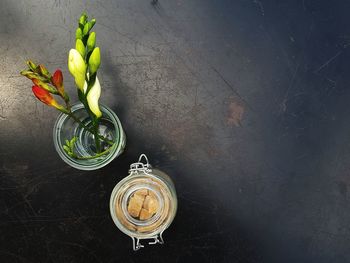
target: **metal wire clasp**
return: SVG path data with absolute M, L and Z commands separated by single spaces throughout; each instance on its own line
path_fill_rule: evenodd
M 139 249 L 144 247 L 145 246 L 140 243 L 140 240 L 145 239 L 155 239 L 147 244 L 152 245 L 159 243 L 160 244 L 164 244 L 164 241 L 162 236 L 164 231 L 163 230 L 160 234 L 152 237 L 142 238 L 131 237 L 133 241 L 133 250 L 135 251 L 139 250 Z
M 147 156 L 145 154 L 141 154 L 138 160 L 139 161 L 130 165 L 129 174 L 130 175 L 141 172 L 147 173 L 146 174 L 152 171 L 151 167 L 152 167 L 149 163 Z M 142 161 L 142 158 L 144 158 L 146 162 L 147 163 L 143 163 Z
M 149 163 L 147 156 L 145 154 L 141 154 L 137 162 L 130 165 L 129 174 L 130 175 L 137 174 L 140 172 L 147 174 L 151 172 L 152 172 L 152 167 Z M 148 242 L 149 245 L 158 244 L 164 244 L 164 241 L 162 236 L 163 232 L 163 231 L 155 236 L 151 236 L 146 238 L 135 237 L 131 237 L 133 241 L 133 250 L 136 251 L 145 246 L 140 243 L 140 240 L 150 239 L 153 241 Z M 143 158 L 145 162 L 142 162 Z

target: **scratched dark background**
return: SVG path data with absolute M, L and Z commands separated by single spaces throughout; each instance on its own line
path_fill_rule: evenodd
M 303 262 L 350 262 L 350 211 L 349 198 L 350 176 L 350 49 L 350 1 L 292 0 L 161 0 L 157 1 L 145 0 L 68 1 L 58 0 L 0 0 L 0 262 L 282 262 L 286 263 Z M 100 78 L 103 87 L 102 102 L 112 108 L 120 117 L 127 135 L 127 151 L 105 168 L 90 172 L 75 170 L 61 161 L 53 146 L 52 131 L 57 112 L 41 104 L 32 96 L 30 82 L 17 74 L 25 67 L 24 60 L 29 58 L 47 65 L 50 70 L 61 68 L 65 74 L 65 87 L 76 100 L 75 88 L 66 66 L 68 50 L 73 46 L 77 18 L 84 9 L 96 18 L 97 41 L 102 51 Z M 173 224 L 165 233 L 165 245 L 145 248 L 135 253 L 130 239 L 115 227 L 109 215 L 108 200 L 114 185 L 126 175 L 130 163 L 135 161 L 140 153 L 146 153 L 153 164 L 168 173 L 173 178 L 178 192 L 179 208 Z

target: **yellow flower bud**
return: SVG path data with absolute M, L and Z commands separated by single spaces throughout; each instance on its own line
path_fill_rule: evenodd
M 84 26 L 87 20 L 87 15 L 84 11 L 79 19 L 79 24 L 83 25 Z
M 95 32 L 91 32 L 87 41 L 87 52 L 89 52 L 93 50 L 95 46 L 96 38 L 96 34 Z
M 100 65 L 100 51 L 99 47 L 95 47 L 89 59 L 88 66 L 89 64 L 89 68 L 90 76 L 95 73 L 96 73 Z
M 28 66 L 29 66 L 30 70 L 34 72 L 36 70 L 37 66 L 37 65 L 30 60 L 26 61 L 26 62 Z
M 76 49 L 81 55 L 83 58 L 85 55 L 85 47 L 81 39 L 77 39 L 76 42 Z
M 83 30 L 83 34 L 84 36 L 88 34 L 91 28 L 90 29 L 90 24 L 88 21 L 84 26 Z
M 89 22 L 91 27 L 90 28 L 91 31 L 91 28 L 95 25 L 96 21 L 96 19 L 94 18 Z
M 80 54 L 76 49 L 71 49 L 69 53 L 68 62 L 68 69 L 75 79 L 75 82 L 78 88 L 82 91 L 84 86 L 85 81 L 86 67 L 84 60 Z
M 98 79 L 97 76 L 94 84 L 89 91 L 87 95 L 87 99 L 88 105 L 92 113 L 98 118 L 99 118 L 102 116 L 102 112 L 100 111 L 98 102 L 100 97 L 101 91 L 101 87 Z
M 41 64 L 38 66 L 39 72 L 41 75 L 42 76 L 48 79 L 52 78 L 51 77 L 51 74 L 49 72 L 45 67 L 45 66 Z
M 83 32 L 81 28 L 77 28 L 76 33 L 76 39 L 82 39 L 83 37 Z

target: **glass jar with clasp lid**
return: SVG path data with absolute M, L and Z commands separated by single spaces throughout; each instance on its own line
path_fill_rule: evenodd
M 153 169 L 149 163 L 145 154 L 142 154 L 137 162 L 130 165 L 129 175 L 118 183 L 113 190 L 110 199 L 110 212 L 115 225 L 124 233 L 132 238 L 133 242 L 133 249 L 137 250 L 144 247 L 139 240 L 148 239 L 153 239 L 149 244 L 164 243 L 162 235 L 165 230 L 170 226 L 175 216 L 177 208 L 177 198 L 174 185 L 170 177 L 163 172 L 157 169 Z M 141 162 L 143 158 L 146 162 Z

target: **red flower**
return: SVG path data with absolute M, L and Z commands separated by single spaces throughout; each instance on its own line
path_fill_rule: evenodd
M 32 90 L 35 96 L 42 102 L 50 106 L 54 107 L 59 110 L 63 112 L 67 112 L 67 109 L 61 105 L 57 103 L 57 102 L 50 93 L 46 90 L 36 85 L 32 87 Z
M 54 99 L 52 95 L 47 91 L 44 89 L 36 85 L 32 87 L 32 90 L 35 96 L 42 102 L 48 105 L 52 106 L 57 103 Z
M 69 97 L 68 96 L 65 92 L 63 82 L 63 75 L 61 70 L 57 69 L 54 73 L 51 79 L 51 83 L 54 85 L 61 96 L 67 102 L 69 101 Z
M 62 70 L 57 69 L 54 73 L 51 80 L 53 85 L 57 88 L 58 88 L 58 89 L 63 87 L 63 75 L 61 71 Z

